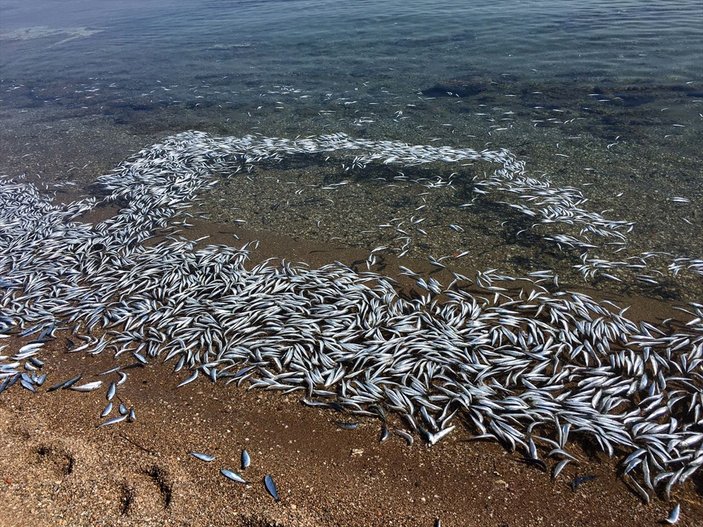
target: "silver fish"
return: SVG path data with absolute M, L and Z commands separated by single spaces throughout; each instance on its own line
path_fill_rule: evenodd
M 677 503 L 674 507 L 665 521 L 666 523 L 671 525 L 675 524 L 679 521 L 680 513 L 680 504 Z
M 122 415 L 107 420 L 103 422 L 97 426 L 98 428 L 111 425 L 116 424 L 125 420 L 127 417 L 126 415 Z
M 113 406 L 113 404 L 112 402 L 108 402 L 101 414 L 100 417 L 103 418 L 110 414 L 112 410 Z
M 212 455 L 195 451 L 191 451 L 189 454 L 197 459 L 198 459 L 205 462 L 211 462 L 215 460 L 217 458 L 213 455 Z
M 98 389 L 103 385 L 102 381 L 96 381 L 76 386 L 70 386 L 69 389 L 80 392 L 90 392 Z
M 199 373 L 197 370 L 193 373 L 187 378 L 179 384 L 178 383 L 177 387 L 181 387 L 186 385 L 193 381 L 198 377 Z
M 220 471 L 222 475 L 231 480 L 238 483 L 244 484 L 248 484 L 248 483 L 242 476 L 237 473 L 227 469 L 222 468 Z
M 106 396 L 107 400 L 110 401 L 112 400 L 116 393 L 116 383 L 112 382 L 109 387 Z
M 276 485 L 271 475 L 266 474 L 264 478 L 264 483 L 265 487 L 269 494 L 273 497 L 276 502 L 280 502 L 280 499 Z

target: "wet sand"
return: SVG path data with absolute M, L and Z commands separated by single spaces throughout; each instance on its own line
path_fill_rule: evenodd
M 618 477 L 616 463 L 585 443 L 573 449 L 581 464 L 568 466 L 555 482 L 540 469 L 526 463 L 521 453 L 509 453 L 496 443 L 470 441 L 470 432 L 461 426 L 445 440 L 430 448 L 418 439 L 410 447 L 397 434 L 379 444 L 380 422 L 303 406 L 303 391 L 290 394 L 257 391 L 200 378 L 182 388 L 175 388 L 190 373 L 172 373 L 170 364 L 155 363 L 129 370 L 129 379 L 118 391 L 118 400 L 136 408 L 137 421 L 96 429 L 105 400 L 103 389 L 86 394 L 63 390 L 33 394 L 18 386 L 0 396 L 0 441 L 4 448 L 0 460 L 0 526 L 192 525 L 197 526 L 433 526 L 439 518 L 443 526 L 619 525 L 623 527 L 655 524 L 665 518 L 675 502 L 682 504 L 681 525 L 696 525 L 696 518 L 703 517 L 703 480 L 690 481 L 674 490 L 671 503 L 656 497 L 648 506 Z M 275 255 L 318 265 L 338 259 L 349 264 L 365 256 L 363 251 L 348 250 L 246 231 L 238 227 L 197 222 L 187 236 L 212 235 L 208 242 L 231 240 L 235 228 L 242 242 L 254 237 L 263 240 L 254 261 Z M 117 365 L 110 355 L 90 356 L 66 353 L 66 333 L 45 346 L 47 386 L 81 373 L 86 377 Z M 630 317 L 660 320 L 670 314 L 666 303 L 620 298 L 620 302 L 635 301 Z M 272 474 L 282 499 L 277 503 L 265 492 L 263 475 Z M 241 472 L 250 483 L 244 486 L 225 479 L 219 472 L 222 467 Z M 216 460 L 207 464 L 188 455 L 193 450 L 215 454 Z M 240 471 L 240 454 L 245 447 L 252 456 L 252 466 Z M 573 491 L 571 484 L 576 475 L 596 476 Z M 341 429 L 339 422 L 360 423 L 356 430 Z

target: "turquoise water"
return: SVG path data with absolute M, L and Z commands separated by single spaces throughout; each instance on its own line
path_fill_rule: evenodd
M 703 256 L 703 182 L 701 174 L 703 121 L 703 10 L 700 1 L 515 1 L 485 2 L 198 1 L 46 2 L 0 1 L 0 88 L 5 121 L 36 116 L 35 123 L 48 123 L 31 147 L 21 132 L 4 132 L 4 173 L 31 171 L 21 156 L 52 157 L 42 145 L 52 143 L 57 151 L 90 150 L 84 139 L 92 133 L 104 159 L 111 159 L 109 145 L 125 144 L 116 138 L 128 136 L 144 147 L 156 137 L 193 128 L 225 135 L 260 134 L 285 137 L 341 132 L 358 137 L 477 148 L 507 148 L 526 161 L 528 174 L 582 190 L 592 208 L 614 219 L 635 222 L 627 255 L 660 250 L 691 258 Z M 412 256 L 442 255 L 467 246 L 475 248 L 477 267 L 507 266 L 514 272 L 524 271 L 519 262 L 533 261 L 568 273 L 578 261 L 571 257 L 539 258 L 543 250 L 514 238 L 520 228 L 499 206 L 487 205 L 467 212 L 463 240 L 438 229 Z M 369 246 L 379 241 L 355 234 L 374 227 L 358 217 L 351 229 L 347 219 L 301 203 L 295 214 L 277 211 L 277 219 L 257 217 L 255 205 L 244 206 L 249 224 L 260 230 L 343 242 L 351 246 Z M 381 196 L 379 203 L 363 202 L 369 216 L 380 222 L 401 206 L 391 199 L 393 191 L 370 186 L 365 193 Z M 230 207 L 242 188 L 226 189 L 209 200 L 216 220 L 229 221 L 242 215 Z M 427 223 L 458 222 L 454 199 L 435 204 Z M 262 181 L 251 193 L 275 202 L 288 200 L 290 187 L 277 189 Z M 348 209 L 359 208 L 359 192 L 338 195 Z M 79 142 L 70 132 L 60 136 L 57 128 L 70 119 L 70 130 L 85 129 Z M 322 234 L 309 226 L 318 222 L 330 227 Z M 127 155 L 115 146 L 115 159 Z

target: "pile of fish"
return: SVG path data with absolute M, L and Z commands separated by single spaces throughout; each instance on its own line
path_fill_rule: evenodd
M 9 179 L 0 180 L 0 335 L 30 340 L 15 350 L 0 340 L 0 393 L 17 382 L 34 391 L 41 385 L 41 345 L 65 327 L 83 341 L 71 351 L 115 356 L 114 374 L 126 380 L 126 366 L 157 359 L 174 362 L 176 371 L 187 370 L 183 384 L 202 376 L 215 381 L 249 383 L 251 387 L 301 393 L 304 402 L 380 419 L 383 438 L 393 428 L 410 441 L 418 435 L 432 445 L 459 426 L 479 439 L 491 439 L 523 452 L 529 461 L 556 476 L 567 464 L 580 462 L 570 442 L 586 443 L 622 460 L 623 474 L 645 500 L 656 487 L 666 492 L 700 472 L 703 454 L 703 305 L 691 304 L 681 322 L 669 321 L 659 326 L 627 319 L 625 311 L 575 292 L 545 290 L 534 277 L 521 277 L 529 286 L 513 293 L 495 284 L 520 278 L 483 273 L 471 293 L 456 282 L 446 288 L 434 280 L 412 299 L 401 295 L 393 280 L 373 272 L 359 272 L 339 263 L 314 268 L 282 261 L 246 265 L 252 247 L 198 246 L 195 241 L 173 236 L 152 239 L 175 221 L 205 188 L 261 162 L 274 162 L 285 157 L 345 152 L 355 156 L 353 164 L 372 168 L 377 163 L 408 165 L 482 160 L 498 164 L 498 169 L 476 186 L 534 197 L 519 206 L 524 213 L 548 222 L 580 226 L 581 236 L 554 237 L 555 243 L 596 246 L 594 239 L 624 241 L 631 224 L 607 219 L 583 208 L 583 198 L 575 189 L 558 189 L 524 175 L 524 165 L 506 151 L 482 151 L 352 139 L 341 134 L 293 141 L 256 136 L 222 138 L 186 131 L 144 150 L 97 181 L 107 196 L 60 205 L 28 183 Z M 94 225 L 80 220 L 83 214 L 107 203 L 120 206 L 119 213 Z M 690 258 L 685 265 L 703 272 Z

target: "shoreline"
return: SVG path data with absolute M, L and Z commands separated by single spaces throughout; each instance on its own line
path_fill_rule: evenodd
M 379 421 L 350 417 L 360 423 L 357 430 L 339 430 L 339 414 L 302 407 L 299 396 L 212 385 L 202 378 L 176 391 L 176 386 L 186 375 L 165 375 L 167 366 L 151 365 L 134 370 L 120 395 L 137 408 L 137 422 L 96 429 L 97 416 L 105 402 L 99 392 L 80 394 L 63 391 L 33 395 L 18 386 L 0 396 L 1 438 L 11 455 L 0 456 L 3 479 L 1 525 L 55 525 L 63 520 L 69 525 L 250 525 L 258 526 L 357 525 L 433 525 L 439 518 L 443 525 L 647 525 L 664 519 L 675 501 L 683 506 L 680 526 L 703 514 L 700 477 L 675 490 L 671 504 L 656 498 L 648 507 L 641 504 L 640 498 L 617 477 L 616 462 L 582 444 L 572 449 L 581 462 L 578 468 L 570 465 L 555 482 L 517 453 L 507 454 L 499 444 L 471 442 L 464 427 L 431 448 L 418 441 L 411 447 L 395 434 L 387 443 L 378 444 Z M 195 219 L 187 234 L 190 239 L 211 235 L 207 242 L 239 246 L 254 239 L 262 240 L 250 264 L 272 257 L 306 262 L 315 267 L 338 260 L 363 270 L 367 250 L 346 248 Z M 109 357 L 66 353 L 59 338 L 44 347 L 48 385 L 81 372 L 95 373 L 115 366 Z M 656 323 L 675 314 L 671 303 L 642 297 L 620 297 L 594 289 L 578 288 L 597 298 L 633 306 L 627 317 Z M 245 446 L 252 453 L 251 487 L 241 487 L 218 474 L 219 468 L 237 469 L 240 452 Z M 397 262 L 388 261 L 382 272 L 398 281 L 404 293 L 411 294 L 413 281 L 398 275 Z M 265 474 L 273 475 L 283 500 L 275 504 L 260 482 Z M 187 455 L 192 449 L 216 454 L 221 464 L 204 464 Z M 415 269 L 428 276 L 437 271 L 425 263 L 409 260 Z M 572 491 L 570 481 L 583 475 L 597 477 Z M 85 216 L 93 221 L 115 211 L 97 208 Z

